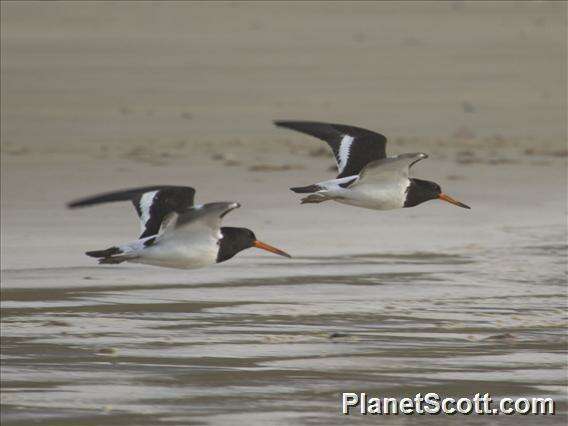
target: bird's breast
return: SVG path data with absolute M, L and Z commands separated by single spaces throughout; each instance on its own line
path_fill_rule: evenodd
M 177 240 L 175 239 L 162 241 L 158 244 L 147 248 L 139 259 L 139 263 L 142 263 L 172 268 L 191 269 L 203 267 L 216 263 L 219 247 L 215 238 L 211 237 L 205 239 L 191 240 Z
M 341 196 L 336 198 L 338 202 L 376 210 L 388 210 L 402 208 L 406 199 L 406 190 L 410 182 L 399 181 L 397 182 L 378 184 L 366 184 L 356 185 L 345 190 Z

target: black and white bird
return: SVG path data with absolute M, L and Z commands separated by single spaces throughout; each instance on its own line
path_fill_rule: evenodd
M 194 205 L 195 190 L 191 187 L 175 186 L 149 186 L 101 194 L 71 202 L 67 206 L 74 208 L 119 201 L 129 201 L 133 203 L 140 220 L 141 234 L 138 240 L 130 243 L 114 246 L 104 250 L 88 251 L 87 255 L 99 259 L 100 264 L 116 264 L 124 262 L 140 263 L 172 268 L 189 269 L 199 268 L 230 259 L 242 250 L 253 247 L 263 249 L 276 254 L 290 258 L 291 256 L 281 250 L 259 241 L 250 229 L 234 227 L 221 227 L 222 218 L 228 213 L 241 206 L 235 202 L 216 202 L 199 205 Z
M 338 172 L 337 178 L 306 186 L 289 188 L 294 192 L 311 194 L 301 200 L 302 204 L 307 203 L 319 203 L 329 200 L 369 209 L 386 210 L 415 206 L 432 199 L 440 199 L 469 210 L 470 207 L 444 194 L 438 184 L 430 181 L 413 178 L 409 176 L 410 167 L 419 161 L 428 157 L 425 153 L 407 153 L 392 157 L 386 157 L 386 147 L 387 139 L 381 134 L 361 128 L 352 126 L 319 122 L 301 121 L 274 121 L 275 125 L 310 135 L 325 141 L 331 148 L 337 162 Z

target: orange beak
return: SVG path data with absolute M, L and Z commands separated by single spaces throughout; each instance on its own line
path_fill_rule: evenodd
M 285 252 L 281 250 L 262 242 L 256 240 L 253 242 L 253 246 L 257 248 L 265 250 L 275 254 L 286 257 L 291 258 L 291 256 Z
M 440 199 L 460 207 L 468 209 L 472 209 L 469 206 L 458 201 L 443 193 L 440 193 L 438 197 Z

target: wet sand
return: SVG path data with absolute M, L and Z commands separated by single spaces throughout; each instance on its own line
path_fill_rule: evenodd
M 226 4 L 181 6 L 171 9 L 113 4 L 113 13 L 100 6 L 2 4 L 2 395 L 3 425 L 234 424 L 265 425 L 371 423 L 565 424 L 567 419 L 566 338 L 567 231 L 565 85 L 562 69 L 565 3 L 522 3 L 427 6 L 310 4 L 301 9 L 283 5 Z M 197 202 L 236 199 L 244 207 L 226 217 L 226 224 L 251 227 L 260 239 L 291 252 L 292 261 L 249 249 L 228 263 L 191 272 L 136 265 L 101 267 L 82 253 L 132 239 L 138 229 L 132 207 L 123 203 L 69 212 L 64 203 L 78 197 L 110 189 L 159 183 L 192 185 L 197 188 Z M 352 122 L 386 132 L 391 153 L 425 151 L 431 156 L 413 168 L 415 176 L 438 181 L 447 193 L 472 206 L 470 211 L 434 201 L 412 209 L 380 213 L 337 204 L 301 205 L 288 188 L 333 176 L 331 158 L 319 149 L 324 143 L 271 127 L 271 119 L 292 117 Z M 398 397 L 430 392 L 457 397 L 489 392 L 494 397 L 554 397 L 558 415 L 554 417 L 496 416 L 340 417 L 339 394 L 348 391 Z M 351 67 L 358 59 L 368 66 Z
M 546 424 L 563 424 L 566 419 L 566 232 L 563 187 L 564 160 L 554 158 L 552 167 L 529 165 L 469 165 L 433 160 L 427 168 L 463 173 L 463 179 L 447 182 L 448 191 L 472 205 L 471 212 L 437 202 L 399 212 L 372 212 L 339 205 L 300 206 L 283 190 L 275 191 L 272 182 L 304 182 L 313 171 L 251 172 L 243 166 L 234 169 L 235 188 L 229 189 L 197 172 L 198 201 L 209 201 L 249 185 L 250 192 L 242 191 L 243 208 L 226 219 L 230 224 L 251 226 L 259 237 L 294 254 L 292 261 L 249 250 L 226 264 L 189 272 L 141 266 L 99 267 L 81 252 L 129 239 L 137 231 L 131 206 L 115 205 L 76 211 L 63 211 L 64 200 L 111 186 L 115 175 L 104 170 L 131 166 L 131 162 L 95 160 L 61 169 L 49 163 L 55 178 L 39 183 L 15 204 L 3 211 L 2 334 L 3 418 L 10 424 L 27 424 L 32 418 L 44 424 L 306 424 L 338 424 L 346 421 L 338 414 L 339 392 L 352 390 L 391 396 L 404 396 L 431 390 L 458 397 L 488 391 L 496 398 L 508 396 L 552 396 L 556 401 L 559 415 L 538 420 Z M 80 174 L 108 176 L 82 189 L 72 182 L 51 193 L 47 187 L 71 169 Z M 180 176 L 187 174 L 183 160 L 168 164 L 168 172 Z M 148 183 L 166 171 L 162 166 L 147 167 Z M 23 179 L 33 169 L 22 164 L 11 177 Z M 136 184 L 136 175 L 128 171 L 120 187 Z M 514 170 L 522 168 L 526 184 L 519 187 Z M 324 173 L 328 159 L 314 159 L 319 173 Z M 511 417 L 492 417 L 493 424 L 510 423 Z M 533 425 L 534 419 L 516 416 L 513 421 Z M 486 417 L 471 418 L 469 424 L 486 424 Z M 394 417 L 381 420 L 395 424 L 410 420 Z M 452 418 L 418 419 L 435 424 Z M 521 197 L 531 193 L 530 204 Z M 36 164 L 38 172 L 49 166 Z M 498 179 L 503 186 L 490 185 Z

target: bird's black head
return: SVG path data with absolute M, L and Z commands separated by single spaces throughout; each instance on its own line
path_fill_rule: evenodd
M 255 234 L 250 229 L 233 227 L 221 227 L 222 238 L 219 242 L 219 251 L 217 259 L 218 263 L 230 259 L 241 251 L 253 247 L 259 248 L 283 256 L 291 258 L 291 256 L 281 250 L 261 242 L 257 240 Z
M 403 207 L 413 207 L 429 200 L 436 199 L 440 199 L 460 207 L 470 209 L 470 207 L 450 197 L 442 192 L 440 185 L 434 182 L 420 179 L 411 178 L 409 187 L 407 189 L 406 199 Z

